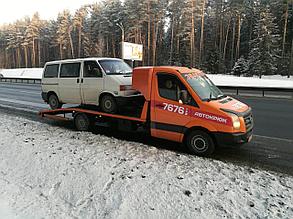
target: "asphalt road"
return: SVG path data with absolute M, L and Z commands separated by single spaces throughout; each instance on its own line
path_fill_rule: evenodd
M 212 158 L 234 163 L 242 163 L 246 165 L 253 166 L 290 174 L 293 175 L 293 99 L 280 98 L 254 97 L 250 96 L 237 96 L 236 98 L 252 107 L 255 122 L 254 137 L 252 142 L 241 147 L 223 148 L 219 149 Z M 40 96 L 41 90 L 40 85 L 18 84 L 14 84 L 0 83 L 0 111 L 7 113 L 19 114 L 34 120 L 41 120 L 36 116 L 36 112 L 42 109 L 48 108 L 48 105 L 44 103 Z M 185 149 L 173 143 L 159 140 L 151 140 L 143 136 L 137 136 L 133 140 L 133 135 L 129 135 L 125 133 L 114 133 L 109 130 L 96 130 L 97 133 L 101 133 L 119 138 L 139 141 L 153 145 L 159 148 L 165 148 L 185 153 Z M 41 121 L 48 122 L 54 125 L 60 125 L 60 123 L 46 120 Z

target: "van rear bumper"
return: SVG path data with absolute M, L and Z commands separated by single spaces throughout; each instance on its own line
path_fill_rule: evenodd
M 221 146 L 226 146 L 239 145 L 244 144 L 250 142 L 251 138 L 252 138 L 253 130 L 251 130 L 246 133 L 222 133 L 220 132 L 214 133 L 214 135 L 216 139 L 218 145 Z

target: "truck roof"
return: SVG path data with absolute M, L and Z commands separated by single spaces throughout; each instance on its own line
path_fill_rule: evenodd
M 173 70 L 177 71 L 181 73 L 199 73 L 204 74 L 201 70 L 193 68 L 184 67 L 176 66 L 147 66 L 143 67 L 137 67 L 134 69 L 140 70 L 138 69 L 146 70 L 144 69 L 161 71 L 168 70 Z

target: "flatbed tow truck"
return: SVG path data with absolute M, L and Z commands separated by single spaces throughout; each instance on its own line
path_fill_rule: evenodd
M 246 143 L 250 141 L 252 137 L 253 127 L 253 120 L 251 108 L 235 99 L 225 95 L 210 81 L 204 73 L 199 70 L 181 67 L 141 67 L 133 69 L 132 82 L 132 88 L 140 92 L 141 96 L 124 108 L 119 108 L 119 112 L 114 114 L 102 112 L 95 106 L 82 106 L 49 110 L 43 110 L 39 112 L 39 116 L 61 120 L 73 120 L 76 129 L 80 131 L 86 131 L 90 129 L 92 125 L 96 125 L 114 127 L 119 130 L 135 132 L 142 131 L 147 132 L 151 136 L 177 142 L 184 143 L 190 150 L 193 154 L 204 156 L 212 154 L 217 146 L 228 145 L 237 145 Z

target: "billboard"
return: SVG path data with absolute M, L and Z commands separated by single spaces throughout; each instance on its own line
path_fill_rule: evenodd
M 130 43 L 126 42 L 122 42 L 122 59 L 129 60 L 142 61 L 143 55 L 143 45 L 139 44 Z

